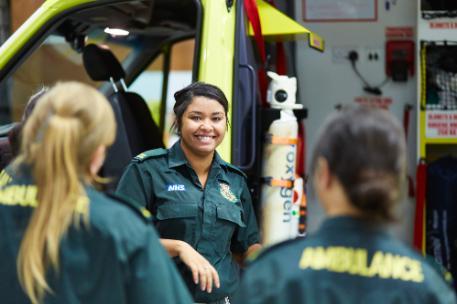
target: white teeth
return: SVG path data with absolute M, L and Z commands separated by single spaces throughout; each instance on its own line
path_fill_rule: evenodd
M 197 140 L 204 141 L 208 141 L 213 139 L 213 137 L 211 136 L 195 136 L 199 139 Z

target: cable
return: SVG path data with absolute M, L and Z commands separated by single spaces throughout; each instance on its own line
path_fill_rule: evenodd
M 369 87 L 370 86 L 366 80 L 365 80 L 356 67 L 355 61 L 351 61 L 351 66 L 353 70 L 355 73 L 364 84 L 364 85 Z
M 356 64 L 357 59 L 358 61 L 358 53 L 355 51 L 350 51 L 347 58 L 351 63 L 351 66 L 353 70 L 358 77 L 363 83 L 364 85 L 363 90 L 367 93 L 379 96 L 383 94 L 382 93 L 381 89 L 384 85 L 388 83 L 389 79 L 387 76 L 379 85 L 375 86 L 371 86 L 365 79 L 358 70 Z

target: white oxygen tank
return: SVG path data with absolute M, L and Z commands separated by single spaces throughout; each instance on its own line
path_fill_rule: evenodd
M 295 237 L 298 230 L 299 203 L 294 205 L 294 188 L 296 157 L 296 149 L 298 130 L 298 125 L 297 120 L 292 110 L 302 108 L 302 104 L 295 104 L 296 84 L 296 77 L 280 76 L 272 72 L 268 72 L 268 76 L 272 79 L 268 89 L 267 100 L 270 104 L 272 108 L 280 109 L 280 118 L 272 122 L 268 130 L 263 151 L 263 158 L 262 179 L 264 182 L 262 188 L 261 202 L 262 210 L 262 236 L 264 245 L 269 245 Z

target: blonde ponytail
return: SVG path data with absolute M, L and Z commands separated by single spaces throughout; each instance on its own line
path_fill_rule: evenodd
M 24 128 L 22 147 L 23 151 L 17 162 L 29 164 L 37 187 L 37 207 L 34 211 L 21 244 L 17 262 L 19 279 L 24 290 L 33 304 L 39 303 L 47 292 L 52 292 L 46 278 L 48 265 L 58 272 L 60 241 L 71 225 L 78 226 L 81 220 L 88 223 L 88 209 L 77 205 L 85 199 L 83 181 L 93 181 L 94 177 L 90 175 L 89 166 L 95 150 L 101 145 L 109 145 L 113 142 L 115 134 L 115 126 L 113 113 L 106 99 L 94 89 L 79 83 L 70 82 L 58 84 L 42 97 Z

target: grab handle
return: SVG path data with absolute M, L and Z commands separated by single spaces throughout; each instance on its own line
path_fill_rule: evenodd
M 240 68 L 244 68 L 248 70 L 250 75 L 251 97 L 250 99 L 251 103 L 252 118 L 251 121 L 251 156 L 247 164 L 242 164 L 238 167 L 243 170 L 251 169 L 254 164 L 256 157 L 256 87 L 255 83 L 256 79 L 256 74 L 254 69 L 251 65 L 245 64 L 239 64 Z

